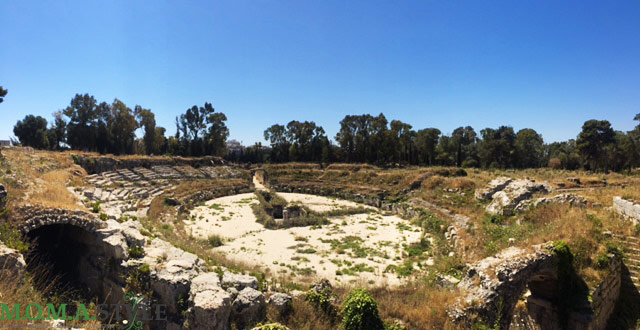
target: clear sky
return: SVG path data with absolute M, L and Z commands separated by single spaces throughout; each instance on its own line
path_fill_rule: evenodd
M 169 135 L 175 132 L 174 118 L 191 106 L 210 102 L 227 116 L 231 137 L 247 144 L 263 140 L 262 131 L 274 123 L 286 124 L 290 120 L 312 120 L 324 127 L 330 137 L 334 137 L 345 114 L 380 113 L 412 124 L 415 130 L 434 126 L 449 134 L 457 126 L 472 125 L 476 130 L 503 125 L 536 129 L 548 142 L 575 138 L 586 119 L 608 119 L 616 130 L 632 130 L 634 114 L 640 113 L 640 1 L 512 1 L 369 1 L 276 1 L 254 0 L 211 1 L 56 1 L 0 0 L 0 84 L 10 91 L 0 108 L 0 139 L 8 139 L 16 121 L 31 113 L 50 119 L 53 112 L 66 107 L 75 93 L 90 93 L 103 102 L 119 98 L 131 107 L 137 104 L 154 110 L 159 125 L 166 127 Z

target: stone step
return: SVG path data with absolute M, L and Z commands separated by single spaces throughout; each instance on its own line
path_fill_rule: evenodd
M 640 265 L 640 259 L 638 258 L 627 257 L 625 261 L 625 264 L 630 265 L 628 264 Z
M 638 256 L 640 255 L 640 249 L 637 249 L 632 247 L 626 246 L 623 250 L 629 255 Z

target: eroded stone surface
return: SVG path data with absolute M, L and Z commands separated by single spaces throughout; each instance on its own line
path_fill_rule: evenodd
M 6 205 L 7 194 L 8 195 L 6 188 L 5 189 L 4 185 L 0 184 L 0 209 L 4 208 Z
M 258 289 L 258 282 L 256 278 L 252 276 L 240 274 L 235 274 L 228 271 L 224 271 L 222 278 L 222 288 L 228 288 L 232 287 L 239 291 L 243 290 L 243 289 L 248 287 L 254 289 Z
M 523 212 L 530 208 L 534 208 L 540 206 L 548 204 L 564 204 L 569 205 L 575 207 L 587 207 L 587 201 L 584 197 L 573 194 L 560 194 L 555 196 L 549 197 L 541 197 L 534 200 L 526 200 L 521 202 L 515 207 L 514 212 Z
M 535 252 L 529 253 L 522 249 L 511 247 L 504 250 L 498 254 L 484 259 L 470 266 L 467 276 L 457 285 L 467 293 L 457 306 L 449 310 L 449 314 L 456 323 L 470 327 L 475 320 L 470 319 L 474 315 L 479 317 L 488 324 L 493 324 L 497 315 L 507 315 L 501 321 L 505 327 L 508 326 L 515 304 L 521 296 L 531 278 L 535 275 L 553 267 L 553 256 L 545 245 L 534 246 Z M 497 310 L 502 307 L 501 311 Z
M 193 278 L 191 283 L 190 294 L 190 299 L 192 303 L 190 314 L 189 323 L 190 328 L 199 329 L 210 329 L 223 330 L 228 328 L 229 318 L 231 311 L 232 298 L 228 293 L 219 286 L 220 282 L 216 273 L 205 273 Z
M 269 298 L 268 306 L 278 313 L 278 315 L 283 316 L 287 314 L 291 311 L 292 305 L 292 297 L 286 294 L 282 293 L 273 293 Z
M 482 200 L 491 200 L 492 196 L 497 192 L 502 190 L 509 184 L 514 180 L 512 178 L 504 177 L 499 177 L 489 182 L 485 188 L 480 190 L 476 190 L 475 195 L 476 198 Z
M 10 279 L 21 279 L 25 269 L 26 265 L 25 261 L 23 257 L 17 250 L 8 248 L 0 241 L 0 278 Z
M 502 189 L 494 193 L 491 197 L 492 201 L 486 208 L 486 211 L 491 214 L 506 215 L 512 215 L 519 203 L 531 199 L 534 193 L 549 193 L 550 187 L 546 184 L 538 183 L 531 180 L 515 180 L 510 182 Z M 496 186 L 490 184 L 490 188 Z
M 238 329 L 243 329 L 260 321 L 264 317 L 265 309 L 265 300 L 263 295 L 261 292 L 249 287 L 247 287 L 237 293 L 238 294 L 232 305 L 232 316 L 235 324 Z

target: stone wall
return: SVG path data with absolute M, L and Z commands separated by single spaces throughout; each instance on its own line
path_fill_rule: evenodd
M 607 276 L 591 293 L 594 318 L 593 328 L 594 330 L 605 329 L 608 321 L 614 309 L 620 293 L 622 264 L 621 260 L 610 255 L 610 260 L 612 260 L 609 266 L 609 271 Z
M 613 210 L 617 213 L 630 220 L 635 224 L 640 223 L 640 204 L 636 204 L 630 201 L 617 196 L 613 198 Z
M 246 182 L 241 185 L 235 186 L 228 186 L 207 190 L 200 191 L 181 198 L 179 201 L 181 205 L 178 209 L 179 212 L 186 212 L 199 204 L 216 198 L 233 195 L 252 192 L 253 190 L 250 183 Z
M 387 193 L 383 191 L 375 195 L 358 193 L 339 188 L 331 187 L 324 187 L 317 185 L 306 185 L 302 186 L 290 184 L 283 184 L 271 182 L 270 187 L 269 188 L 277 192 L 284 192 L 308 194 L 335 197 L 380 208 L 387 197 Z

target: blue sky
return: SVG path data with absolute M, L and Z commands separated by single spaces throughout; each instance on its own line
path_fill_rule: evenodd
M 286 124 L 290 120 L 312 120 L 323 126 L 331 138 L 337 132 L 340 120 L 347 114 L 378 113 L 410 123 L 416 129 L 436 127 L 449 134 L 457 126 L 470 125 L 477 129 L 502 125 L 536 129 L 548 142 L 574 138 L 587 119 L 608 119 L 617 130 L 630 130 L 636 125 L 632 120 L 640 108 L 640 1 L 275 1 L 253 0 L 211 1 L 24 1 L 0 0 L 0 84 L 10 91 L 0 109 L 0 139 L 8 138 L 16 121 L 31 113 L 50 119 L 53 112 L 66 107 L 75 93 L 90 93 L 102 102 L 119 98 L 133 108 L 137 104 L 155 111 L 158 124 L 175 133 L 174 117 L 193 105 L 209 102 L 227 115 L 231 136 L 248 144 L 263 140 L 262 131 L 274 123 Z

